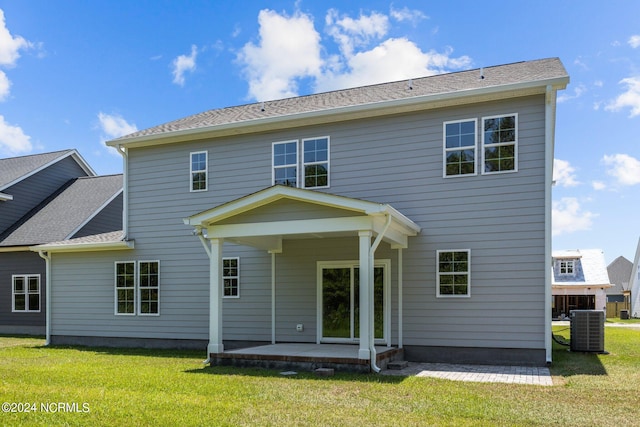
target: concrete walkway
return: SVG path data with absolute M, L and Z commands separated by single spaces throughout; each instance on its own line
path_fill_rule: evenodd
M 481 382 L 491 382 L 534 385 L 545 386 L 552 386 L 553 382 L 549 369 L 545 367 L 494 366 L 490 365 L 462 365 L 439 363 L 409 363 L 408 367 L 400 370 L 384 370 L 380 373 L 387 375 L 413 376 L 424 377 L 430 377 L 458 381 Z

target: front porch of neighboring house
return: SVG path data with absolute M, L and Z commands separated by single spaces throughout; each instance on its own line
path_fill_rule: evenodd
M 210 316 L 208 353 L 212 364 L 226 364 L 274 367 L 288 369 L 298 368 L 329 367 L 360 371 L 377 371 L 388 362 L 402 356 L 402 252 L 408 245 L 408 238 L 420 233 L 420 227 L 389 205 L 355 199 L 314 191 L 276 185 L 184 219 L 185 224 L 194 227 L 194 233 L 201 241 L 210 261 Z M 277 343 L 276 338 L 276 254 L 282 254 L 283 240 L 338 238 L 357 238 L 358 260 L 317 262 L 318 289 L 317 330 L 315 343 Z M 225 241 L 254 247 L 271 253 L 271 345 L 225 351 L 223 343 L 223 245 Z M 397 253 L 397 322 L 397 348 L 391 347 L 390 290 L 390 260 L 375 259 L 375 251 L 383 240 Z M 335 290 L 343 285 L 350 286 L 350 292 Z M 349 298 L 348 301 L 336 302 L 336 298 Z

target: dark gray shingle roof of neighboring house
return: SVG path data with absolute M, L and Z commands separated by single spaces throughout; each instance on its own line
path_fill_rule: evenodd
M 608 294 L 622 294 L 622 290 L 630 290 L 630 280 L 633 267 L 633 263 L 625 258 L 624 256 L 619 256 L 606 267 L 609 275 L 610 280 L 614 287 L 606 290 Z
M 0 246 L 19 246 L 40 244 L 55 241 L 61 241 L 69 238 L 83 226 L 122 191 L 123 185 L 123 175 L 109 175 L 108 176 L 84 177 L 73 179 L 59 191 L 53 195 L 18 222 L 16 226 L 6 232 L 0 239 Z
M 482 69 L 483 79 L 479 69 L 451 73 L 394 82 L 373 85 L 303 96 L 211 110 L 136 132 L 108 142 L 109 145 L 116 145 L 130 139 L 232 124 L 299 114 L 325 111 L 347 107 L 373 105 L 391 101 L 495 87 L 504 87 L 530 82 L 544 82 L 556 79 L 563 80 L 565 86 L 568 81 L 568 74 L 558 57 L 489 67 Z
M 85 168 L 90 175 L 96 175 L 74 149 L 69 149 L 53 152 L 0 159 L 0 190 L 21 180 L 48 165 L 65 158 L 70 155 L 74 155 L 84 169 Z

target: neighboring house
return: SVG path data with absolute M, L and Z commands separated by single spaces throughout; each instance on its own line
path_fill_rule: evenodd
M 625 297 L 624 292 L 630 290 L 630 280 L 633 267 L 633 263 L 625 258 L 624 256 L 619 256 L 607 266 L 607 271 L 612 287 L 606 289 L 607 302 L 625 302 Z
M 406 360 L 542 364 L 551 360 L 551 191 L 557 90 L 566 88 L 569 78 L 559 59 L 551 58 L 214 110 L 141 131 L 107 142 L 124 156 L 124 234 L 94 236 L 32 248 L 51 259 L 52 318 L 47 331 L 51 343 L 206 348 L 212 357 L 232 349 L 267 343 L 352 344 L 358 359 L 373 366 L 378 346 L 402 348 Z
M 98 177 L 74 149 L 57 152 L 5 159 L 0 159 L 0 190 L 5 196 L 0 205 L 0 333 L 45 334 L 45 327 L 47 295 L 44 288 L 46 277 L 45 261 L 35 253 L 29 250 L 29 246 L 93 234 L 104 231 L 122 229 L 122 175 Z
M 552 317 L 557 318 L 568 317 L 571 310 L 606 310 L 606 304 L 607 300 L 606 289 L 612 287 L 608 274 L 603 251 L 599 249 L 584 249 L 580 250 L 553 251 L 553 302 Z

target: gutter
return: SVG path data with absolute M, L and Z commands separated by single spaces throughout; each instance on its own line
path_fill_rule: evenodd
M 45 344 L 46 346 L 50 345 L 51 341 L 51 302 L 52 298 L 51 291 L 51 254 L 46 252 L 42 250 L 38 250 L 38 255 L 45 260 L 46 267 L 45 272 L 46 276 L 45 287 L 46 300 L 45 301 L 46 319 L 45 323 L 46 333 L 46 339 Z

